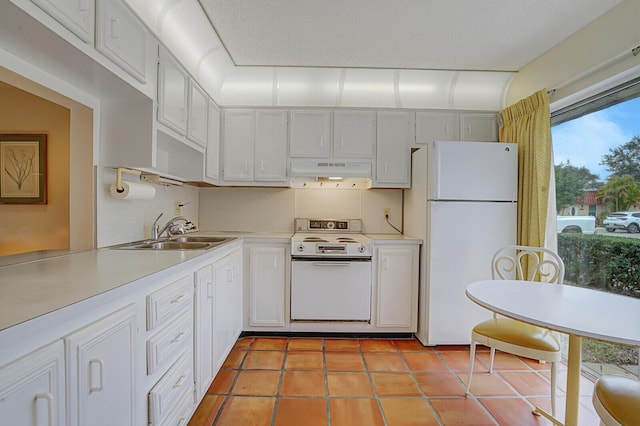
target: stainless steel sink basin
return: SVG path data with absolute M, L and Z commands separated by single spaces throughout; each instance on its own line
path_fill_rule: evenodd
M 114 247 L 115 249 L 136 250 L 207 250 L 233 240 L 236 238 L 232 237 L 217 237 L 195 236 L 180 236 L 169 239 L 154 241 L 145 241 L 125 244 Z

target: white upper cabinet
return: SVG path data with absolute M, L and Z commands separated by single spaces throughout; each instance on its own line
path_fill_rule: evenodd
M 169 127 L 181 135 L 185 135 L 187 127 L 187 99 L 188 77 L 186 73 L 179 63 L 164 49 L 160 47 L 160 57 L 158 69 L 158 121 Z
M 491 142 L 498 141 L 498 128 L 495 113 L 460 113 L 460 132 L 461 140 L 466 141 Z
M 206 94 L 203 89 L 198 86 L 193 80 L 189 80 L 189 99 L 187 135 L 188 139 L 202 146 L 207 147 L 207 119 L 208 115 L 207 106 L 208 99 Z
M 423 144 L 439 140 L 450 141 L 454 141 L 459 139 L 459 123 L 457 113 L 445 111 L 419 111 L 415 113 L 415 138 L 416 144 Z
M 147 79 L 146 56 L 147 33 L 144 27 L 133 14 L 120 0 L 98 0 L 97 7 L 96 32 L 96 49 L 139 81 L 145 83 Z
M 206 158 L 206 166 L 205 175 L 208 180 L 212 180 L 214 184 L 219 178 L 220 150 L 220 111 L 213 101 L 209 100 L 208 105 L 208 123 Z
M 254 180 L 253 167 L 255 128 L 255 110 L 226 110 L 224 113 L 224 167 L 223 172 L 225 181 L 250 181 Z
M 257 110 L 256 116 L 255 151 L 254 155 L 255 163 L 255 181 L 273 181 L 284 182 L 286 179 L 287 157 L 287 110 Z
M 373 159 L 376 138 L 375 117 L 375 111 L 368 111 L 336 110 L 334 113 L 334 143 L 333 156 L 336 158 L 348 158 Z
M 31 0 L 61 24 L 88 44 L 93 44 L 94 36 L 95 8 L 95 0 Z
M 290 156 L 295 157 L 318 158 L 329 158 L 331 154 L 331 111 L 327 110 L 295 110 L 291 112 L 290 137 Z
M 379 111 L 377 119 L 377 138 L 376 167 L 373 187 L 410 187 L 411 165 L 411 151 L 410 147 L 413 136 L 413 114 L 409 112 L 395 111 Z

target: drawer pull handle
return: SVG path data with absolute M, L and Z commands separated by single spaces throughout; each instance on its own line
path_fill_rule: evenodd
M 114 39 L 118 39 L 120 35 L 120 30 L 119 19 L 115 18 L 111 18 L 111 38 Z
M 101 391 L 103 390 L 103 382 L 104 366 L 104 362 L 100 359 L 93 359 L 89 361 L 89 375 L 90 373 L 89 381 L 90 385 L 89 386 L 89 392 L 91 393 Z M 97 367 L 98 384 L 94 386 L 94 372 Z
M 185 334 L 185 332 L 180 332 L 172 341 L 172 343 L 176 343 L 180 341 Z
M 35 403 L 37 408 L 38 402 L 44 400 L 47 405 L 47 421 L 42 423 L 39 421 L 39 417 L 38 415 L 39 411 L 36 407 L 36 420 L 35 424 L 38 425 L 42 424 L 51 425 L 53 424 L 53 395 L 50 393 L 39 393 L 35 395 Z
M 184 294 L 182 294 L 178 296 L 170 301 L 171 304 L 179 303 L 184 297 Z
M 182 386 L 185 381 L 187 376 L 186 375 L 182 375 L 182 376 L 178 378 L 178 379 L 173 386 L 173 388 L 177 388 L 181 386 Z

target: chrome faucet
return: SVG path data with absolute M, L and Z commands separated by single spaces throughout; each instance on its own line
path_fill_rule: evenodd
M 178 216 L 171 219 L 161 228 L 158 223 L 159 219 L 163 216 L 162 212 L 156 219 L 152 225 L 151 234 L 151 238 L 155 240 L 159 239 L 162 234 L 166 231 L 169 236 L 177 234 L 183 234 L 187 230 L 192 230 L 196 228 L 194 224 L 188 219 L 182 216 Z M 183 221 L 185 224 L 178 224 L 179 221 Z

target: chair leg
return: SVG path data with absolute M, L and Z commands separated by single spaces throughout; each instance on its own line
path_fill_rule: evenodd
M 470 347 L 470 360 L 469 364 L 470 364 L 468 379 L 467 385 L 465 391 L 465 396 L 468 396 L 470 392 L 471 381 L 474 368 L 475 357 L 476 347 L 476 343 L 472 341 Z
M 552 415 L 555 419 L 556 415 L 556 395 L 557 367 L 557 362 L 552 362 L 551 365 L 551 405 Z
M 492 374 L 493 374 L 493 367 L 495 355 L 495 348 L 491 347 L 490 352 L 490 362 L 489 373 Z

